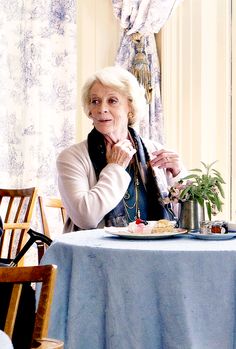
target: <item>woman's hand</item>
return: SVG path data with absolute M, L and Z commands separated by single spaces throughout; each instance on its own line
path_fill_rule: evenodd
M 111 142 L 107 142 L 106 149 L 106 153 L 107 163 L 115 163 L 125 168 L 128 166 L 133 156 L 136 152 L 136 150 L 128 139 L 125 139 L 113 144 Z
M 171 172 L 173 176 L 173 177 L 177 176 L 180 172 L 182 168 L 182 163 L 178 154 L 172 151 L 166 150 L 167 149 L 163 149 L 154 152 L 151 154 L 155 157 L 151 160 L 151 165 L 153 166 L 157 166 L 160 168 L 165 168 Z

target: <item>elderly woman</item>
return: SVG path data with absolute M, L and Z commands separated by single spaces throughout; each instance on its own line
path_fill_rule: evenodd
M 172 151 L 164 149 L 159 143 L 146 139 L 142 139 L 132 127 L 137 120 L 142 117 L 146 107 L 145 92 L 133 75 L 123 68 L 115 66 L 103 68 L 88 79 L 83 88 L 82 99 L 84 110 L 93 123 L 93 129 L 88 135 L 87 139 L 62 151 L 57 160 L 59 190 L 68 215 L 68 219 L 64 228 L 64 232 L 108 226 L 125 226 L 138 218 L 145 220 L 157 220 L 162 218 L 173 219 L 163 202 L 163 193 L 167 193 L 167 187 L 172 184 L 185 174 L 178 154 Z

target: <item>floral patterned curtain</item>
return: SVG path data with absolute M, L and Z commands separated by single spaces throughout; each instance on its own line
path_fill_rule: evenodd
M 42 194 L 57 195 L 57 181 L 55 160 L 59 152 L 73 142 L 75 138 L 76 100 L 76 0 L 0 0 L 0 79 L 1 83 L 0 96 L 0 138 L 1 142 L 0 161 L 0 187 L 22 187 L 37 186 Z
M 134 58 L 137 51 L 133 37 L 134 33 L 140 33 L 142 37 L 144 51 L 146 55 L 151 75 L 152 98 L 151 102 L 148 106 L 149 113 L 148 114 L 147 119 L 140 121 L 140 133 L 144 136 L 151 138 L 163 143 L 163 124 L 162 107 L 160 91 L 160 69 L 159 60 L 157 54 L 155 38 L 154 33 L 158 33 L 168 19 L 173 9 L 183 0 L 112 0 L 114 12 L 115 16 L 120 20 L 120 24 L 123 30 L 119 47 L 116 59 L 116 63 L 131 71 L 132 71 Z

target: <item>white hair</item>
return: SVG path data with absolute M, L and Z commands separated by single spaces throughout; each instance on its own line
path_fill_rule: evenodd
M 90 91 L 92 87 L 95 82 L 99 82 L 103 85 L 114 89 L 126 96 L 130 102 L 132 108 L 132 112 L 133 116 L 129 117 L 128 121 L 129 125 L 133 125 L 137 120 L 143 118 L 147 110 L 147 105 L 145 97 L 145 91 L 143 86 L 139 84 L 135 76 L 127 70 L 121 67 L 117 66 L 110 66 L 99 70 L 89 77 L 85 83 L 82 89 L 82 105 L 87 116 L 89 112 L 90 96 Z

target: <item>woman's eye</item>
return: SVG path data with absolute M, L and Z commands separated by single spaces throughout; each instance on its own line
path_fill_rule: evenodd
M 93 99 L 89 102 L 93 105 L 95 105 L 99 104 L 99 100 L 97 99 Z
M 111 98 L 107 101 L 111 104 L 116 104 L 118 102 L 117 98 Z

